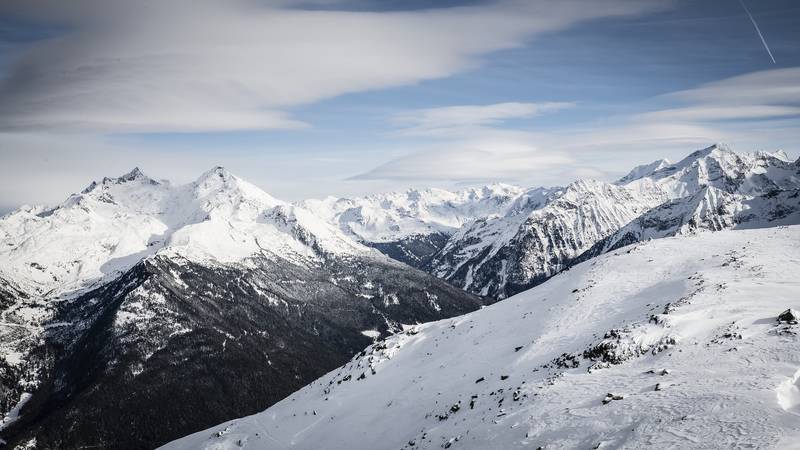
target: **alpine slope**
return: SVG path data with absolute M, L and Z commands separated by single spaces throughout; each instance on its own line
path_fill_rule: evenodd
M 660 448 L 796 448 L 800 439 L 800 325 L 800 279 L 800 226 L 783 226 L 750 230 L 723 231 L 657 239 L 627 246 L 574 266 L 538 286 L 473 313 L 413 327 L 372 344 L 347 363 L 261 413 L 229 421 L 163 446 L 162 450 L 205 449 L 307 449 L 330 448 L 369 449 Z

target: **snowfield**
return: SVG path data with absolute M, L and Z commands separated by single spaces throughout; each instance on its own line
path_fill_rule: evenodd
M 260 414 L 230 421 L 168 444 L 162 449 L 377 449 L 644 448 L 797 448 L 800 442 L 800 324 L 776 320 L 786 309 L 800 310 L 800 226 L 704 233 L 654 240 L 625 247 L 580 264 L 521 294 L 464 316 L 416 326 L 374 344 L 345 364 Z

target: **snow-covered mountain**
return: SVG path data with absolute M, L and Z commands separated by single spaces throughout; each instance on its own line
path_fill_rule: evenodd
M 447 238 L 466 224 L 476 219 L 504 215 L 523 190 L 517 187 L 499 183 L 477 188 L 470 188 L 455 192 L 439 189 L 411 190 L 379 194 L 357 198 L 339 198 L 331 197 L 321 200 L 309 200 L 300 202 L 300 206 L 313 211 L 354 239 L 380 250 L 390 256 L 415 267 L 423 266 L 432 254 L 440 250 Z
M 718 144 L 694 152 L 676 164 L 663 166 L 632 180 L 624 178 L 617 182 L 631 189 L 642 191 L 658 191 L 666 193 L 670 198 L 680 198 L 692 195 L 704 187 L 710 186 L 725 192 L 752 195 L 765 194 L 775 190 L 797 188 L 800 178 L 798 174 L 798 162 L 792 163 L 783 151 L 769 152 L 740 153 L 723 144 Z
M 579 180 L 562 189 L 547 191 L 540 202 L 529 202 L 531 209 L 504 216 L 476 221 L 455 234 L 440 252 L 431 259 L 429 269 L 433 274 L 469 291 L 499 298 L 504 298 L 542 281 L 568 266 L 571 260 L 600 240 L 664 200 L 660 195 L 637 195 L 624 187 L 592 180 Z
M 188 185 L 174 186 L 165 181 L 155 181 L 136 169 L 118 178 L 107 178 L 91 184 L 79 194 L 75 194 L 53 209 L 23 208 L 0 220 L 0 267 L 5 275 L 32 287 L 38 293 L 59 294 L 83 288 L 93 283 L 115 278 L 145 257 L 162 251 L 200 261 L 233 261 L 260 254 L 290 259 L 295 262 L 324 253 L 343 255 L 367 255 L 376 253 L 358 244 L 307 211 L 276 199 L 220 167 L 216 167 Z M 298 238 L 303 229 L 315 237 L 315 247 Z
M 716 145 L 693 153 L 674 165 L 662 160 L 636 168 L 614 184 L 582 179 L 562 188 L 529 190 L 523 197 L 525 207 L 511 208 L 504 215 L 476 220 L 452 235 L 442 248 L 423 268 L 431 273 L 471 292 L 501 298 L 523 291 L 571 265 L 584 253 L 594 248 L 593 255 L 603 247 L 594 247 L 631 222 L 658 228 L 661 232 L 648 235 L 663 237 L 678 232 L 665 223 L 689 222 L 696 212 L 708 217 L 709 226 L 676 227 L 686 232 L 708 229 L 717 230 L 748 222 L 751 227 L 760 224 L 799 223 L 793 194 L 800 188 L 800 165 L 789 161 L 784 152 L 740 154 L 723 145 Z M 683 218 L 669 217 L 657 225 L 653 222 L 665 213 Z M 730 212 L 722 213 L 722 202 Z M 712 215 L 725 216 L 713 220 Z
M 795 275 L 800 268 L 800 226 L 708 233 L 653 240 L 579 264 L 532 289 L 475 312 L 460 317 L 417 326 L 373 344 L 344 365 L 261 413 L 226 422 L 164 446 L 164 450 L 201 449 L 314 449 L 321 448 L 380 449 L 645 448 L 795 448 L 800 437 L 800 368 L 799 281 Z
M 541 287 L 473 317 L 488 317 L 480 335 L 464 334 L 474 347 L 492 336 L 527 336 L 546 344 L 524 360 L 500 361 L 539 375 L 547 368 L 547 384 L 563 376 L 554 367 L 606 367 L 670 341 L 664 323 L 642 324 L 622 312 L 643 310 L 642 299 L 669 313 L 661 297 L 700 295 L 682 283 L 681 257 L 710 261 L 718 256 L 697 253 L 730 244 L 730 252 L 763 237 L 796 251 L 797 228 L 774 228 L 800 223 L 800 162 L 792 162 L 782 152 L 743 154 L 719 145 L 695 152 L 675 164 L 662 160 L 636 168 L 615 183 L 581 179 L 563 187 L 526 189 L 501 184 L 455 192 L 427 189 L 349 199 L 310 200 L 292 204 L 276 199 L 218 166 L 185 186 L 152 179 L 136 169 L 123 176 L 96 181 L 54 208 L 26 207 L 0 218 L 0 408 L 6 416 L 0 423 L 0 436 L 11 444 L 41 448 L 98 447 L 149 448 L 230 418 L 259 412 L 346 361 L 375 340 L 402 332 L 353 361 L 328 391 L 380 372 L 375 364 L 397 351 L 389 343 L 414 343 L 430 357 L 448 348 L 465 361 L 440 356 L 442 369 L 454 364 L 467 374 L 487 368 L 458 347 L 449 348 L 449 325 L 418 325 L 467 313 L 556 277 Z M 648 251 L 648 261 L 667 258 L 628 292 L 613 273 L 617 260 L 622 274 L 636 261 L 602 255 L 632 244 Z M 405 447 L 432 446 L 425 438 L 453 430 L 446 411 L 431 412 L 441 399 L 453 414 L 465 407 L 438 397 L 446 385 L 436 380 L 430 389 L 425 382 L 424 414 L 444 417 L 438 428 L 423 426 L 426 436 L 409 437 Z M 573 336 L 563 331 L 570 319 L 602 316 L 602 328 L 591 323 Z M 294 418 L 279 425 L 298 436 L 275 435 L 280 447 L 293 439 L 308 448 Z M 430 375 L 429 358 L 411 351 L 417 362 L 406 362 Z M 507 333 L 489 330 L 500 321 L 493 313 L 510 317 Z M 552 288 L 575 275 L 584 287 Z M 684 260 L 686 267 L 714 271 L 717 266 Z M 780 249 L 774 246 L 751 254 L 757 261 Z M 742 280 L 771 275 L 754 267 Z M 521 323 L 512 321 L 514 308 L 528 312 Z M 335 401 L 342 406 L 363 394 L 355 392 Z M 591 291 L 599 306 L 587 305 L 583 292 Z M 392 396 L 394 405 L 412 408 L 406 401 Z M 409 338 L 424 329 L 425 343 Z M 682 254 L 685 241 L 700 245 Z M 487 394 L 499 401 L 505 389 Z M 596 345 L 577 352 L 575 345 Z M 723 266 L 743 264 L 734 258 Z M 714 309 L 711 317 L 728 317 Z M 788 393 L 780 401 L 793 403 Z
M 634 221 L 649 221 L 666 210 L 673 212 L 703 210 L 702 199 L 722 198 L 734 215 L 711 226 L 681 227 L 682 232 L 727 228 L 744 219 L 752 225 L 765 223 L 767 217 L 787 216 L 782 223 L 796 223 L 795 215 L 781 210 L 782 201 L 772 201 L 773 210 L 760 212 L 757 198 L 800 188 L 800 167 L 782 152 L 737 153 L 725 145 L 718 144 L 695 152 L 675 164 L 663 159 L 639 166 L 612 184 L 593 180 L 578 180 L 564 187 L 521 189 L 505 185 L 495 185 L 455 192 L 434 189 L 382 194 L 353 199 L 332 198 L 300 202 L 301 206 L 312 210 L 349 236 L 395 259 L 426 271 L 470 292 L 501 299 L 522 291 L 567 268 L 587 252 L 595 254 L 604 248 L 597 243 L 611 238 L 620 228 Z M 677 231 L 661 230 L 660 237 Z
M 777 190 L 767 194 L 752 196 L 722 191 L 712 186 L 705 186 L 690 197 L 672 200 L 652 209 L 596 244 L 579 259 L 584 260 L 615 249 L 640 241 L 705 231 L 719 231 L 725 229 L 744 229 L 796 224 L 800 223 L 800 189 Z
M 642 176 L 626 186 L 646 192 L 654 187 L 668 193 L 671 199 L 637 218 L 611 235 L 597 243 L 578 260 L 584 260 L 605 252 L 639 241 L 702 231 L 767 227 L 800 223 L 800 160 L 791 163 L 783 152 L 746 154 L 737 154 L 724 147 L 715 146 L 693 154 L 674 166 L 667 166 Z M 693 192 L 684 197 L 685 192 Z
M 36 448 L 112 447 L 117 448 L 148 448 L 228 418 L 260 411 L 343 362 L 377 338 L 410 325 L 467 313 L 487 302 L 388 257 L 360 243 L 305 208 L 278 200 L 217 166 L 191 183 L 179 186 L 149 178 L 137 169 L 121 177 L 98 180 L 53 209 L 25 207 L 0 219 L 0 407 L 7 416 L 0 426 L 0 436 L 12 445 L 36 442 Z

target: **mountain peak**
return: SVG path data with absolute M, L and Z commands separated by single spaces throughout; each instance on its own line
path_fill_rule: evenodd
M 106 185 L 121 184 L 136 181 L 141 181 L 155 185 L 160 184 L 146 175 L 138 167 L 134 167 L 132 170 L 118 177 L 105 177 L 98 183 L 97 181 L 93 181 L 80 193 L 85 194 L 93 191 L 99 185 Z
M 274 198 L 256 186 L 236 176 L 222 166 L 216 166 L 202 174 L 193 184 L 193 194 L 195 198 L 204 200 L 206 210 L 214 210 L 216 214 L 226 210 L 225 215 L 238 211 L 248 210 L 250 215 L 256 215 L 264 209 L 273 207 L 283 202 Z
M 792 161 L 786 153 L 782 150 L 771 151 L 759 151 L 755 152 L 756 156 L 763 159 L 770 158 L 774 158 L 784 162 L 791 163 Z
M 501 182 L 493 182 L 483 186 L 479 188 L 484 195 L 485 196 L 502 195 L 519 194 L 524 190 L 517 186 Z
M 198 182 L 211 178 L 215 178 L 216 177 L 224 179 L 235 178 L 235 175 L 228 170 L 222 166 L 215 166 L 202 174 L 198 179 Z
M 649 176 L 658 171 L 671 164 L 669 160 L 662 158 L 648 164 L 644 164 L 634 167 L 628 174 L 616 181 L 617 184 L 624 184 Z
M 696 159 L 706 157 L 712 155 L 723 155 L 736 154 L 736 152 L 727 144 L 719 142 L 712 145 L 703 149 L 695 151 L 683 160 Z
M 139 168 L 140 167 L 135 167 L 129 172 L 119 177 L 118 180 L 125 181 L 130 181 L 141 178 L 147 178 Z
M 223 167 L 221 166 L 216 166 L 201 174 L 194 184 L 201 189 L 215 189 L 225 187 L 234 187 L 245 182 Z
M 118 184 L 130 182 L 135 181 L 141 181 L 145 182 L 149 184 L 159 184 L 158 182 L 149 177 L 141 171 L 138 165 L 128 172 L 118 177 L 112 178 L 107 177 L 103 179 L 103 183 L 108 184 Z
M 744 170 L 743 166 L 744 162 L 750 155 L 744 154 L 740 154 L 735 151 L 728 145 L 722 143 L 718 143 L 700 150 L 695 151 L 673 165 L 676 171 L 684 170 L 688 170 L 693 167 L 718 166 L 722 171 L 730 172 Z M 700 171 L 705 171 L 705 168 Z

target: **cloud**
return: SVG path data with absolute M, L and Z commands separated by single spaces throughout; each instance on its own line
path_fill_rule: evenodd
M 635 0 L 604 0 L 599 8 L 597 0 L 527 1 L 501 0 L 475 6 L 396 12 L 334 11 L 335 3 L 321 2 L 312 10 L 299 9 L 297 2 L 217 1 L 209 0 L 131 1 L 75 0 L 67 3 L 53 0 L 7 0 L 0 4 L 0 16 L 64 30 L 56 37 L 25 45 L 0 85 L 0 130 L 73 130 L 107 132 L 189 131 L 290 128 L 306 126 L 286 112 L 293 107 L 348 93 L 406 85 L 450 75 L 479 65 L 482 54 L 519 46 L 538 35 L 563 29 L 585 20 L 644 13 L 664 6 L 664 2 Z
M 764 119 L 800 115 L 800 107 L 790 106 L 758 105 L 717 105 L 713 106 L 697 106 L 671 109 L 667 109 L 640 114 L 637 118 L 648 121 L 715 121 L 745 119 Z
M 358 180 L 447 181 L 464 182 L 479 181 L 510 180 L 525 177 L 532 172 L 539 172 L 573 163 L 573 159 L 564 153 L 540 150 L 526 142 L 513 139 L 486 139 L 481 141 L 452 142 L 444 146 L 436 146 L 398 158 L 352 178 Z
M 787 68 L 754 72 L 701 85 L 696 88 L 668 94 L 658 99 L 682 105 L 675 107 L 671 105 L 634 115 L 630 119 L 628 127 L 661 127 L 673 132 L 650 133 L 654 136 L 675 137 L 675 130 L 691 130 L 689 135 L 726 140 L 753 141 L 766 128 L 790 136 L 783 128 L 785 124 L 797 124 L 800 119 L 800 68 Z M 763 140 L 768 141 L 768 137 L 764 135 Z
M 450 135 L 478 127 L 485 127 L 495 125 L 510 119 L 530 118 L 544 113 L 564 109 L 575 105 L 571 103 L 563 102 L 529 103 L 508 102 L 488 105 L 474 105 L 454 106 L 416 110 L 395 115 L 394 123 L 402 127 L 400 133 L 408 135 Z
M 653 99 L 657 104 L 647 111 L 613 119 L 589 127 L 576 127 L 543 136 L 537 144 L 543 147 L 576 155 L 583 153 L 598 161 L 606 159 L 602 164 L 607 167 L 617 162 L 619 153 L 641 154 L 650 159 L 666 156 L 679 158 L 690 149 L 703 147 L 716 142 L 733 143 L 743 150 L 763 149 L 764 142 L 777 146 L 789 146 L 790 152 L 800 139 L 800 68 L 787 68 L 754 72 L 701 85 L 695 88 L 672 93 Z
M 511 103 L 495 105 L 446 107 L 404 113 L 396 124 L 411 126 L 400 130 L 412 135 L 427 134 L 437 138 L 437 145 L 384 163 L 353 179 L 452 180 L 519 180 L 524 184 L 536 185 L 563 184 L 585 175 L 612 178 L 629 167 L 664 157 L 679 158 L 691 151 L 718 142 L 732 143 L 743 150 L 760 149 L 765 141 L 776 145 L 797 144 L 800 136 L 800 67 L 758 72 L 730 78 L 652 99 L 657 103 L 647 111 L 618 117 L 604 117 L 589 124 L 569 125 L 543 131 L 517 130 L 495 127 L 504 120 L 529 116 L 548 109 L 525 103 Z M 559 102 L 543 105 L 564 105 Z
M 397 134 L 401 136 L 428 137 L 445 142 L 431 144 L 421 150 L 396 158 L 351 178 L 355 180 L 382 180 L 439 182 L 444 181 L 458 182 L 504 180 L 514 179 L 575 162 L 566 153 L 542 150 L 535 145 L 537 135 L 529 131 L 499 128 L 506 121 L 531 117 L 574 106 L 566 102 L 524 103 L 520 101 L 487 105 L 461 105 L 412 110 L 395 115 L 390 121 L 401 128 Z
M 702 85 L 696 88 L 668 94 L 666 98 L 692 103 L 727 105 L 775 105 L 800 104 L 800 66 L 791 68 L 777 69 L 754 72 Z
M 539 145 L 570 153 L 589 151 L 606 155 L 623 151 L 653 154 L 657 151 L 665 156 L 720 141 L 739 143 L 741 148 L 759 148 L 765 141 L 777 145 L 796 144 L 800 138 L 800 68 L 789 68 L 754 72 L 701 85 L 696 88 L 670 93 L 653 99 L 656 104 L 647 111 L 610 119 L 594 126 L 575 128 L 549 135 Z

